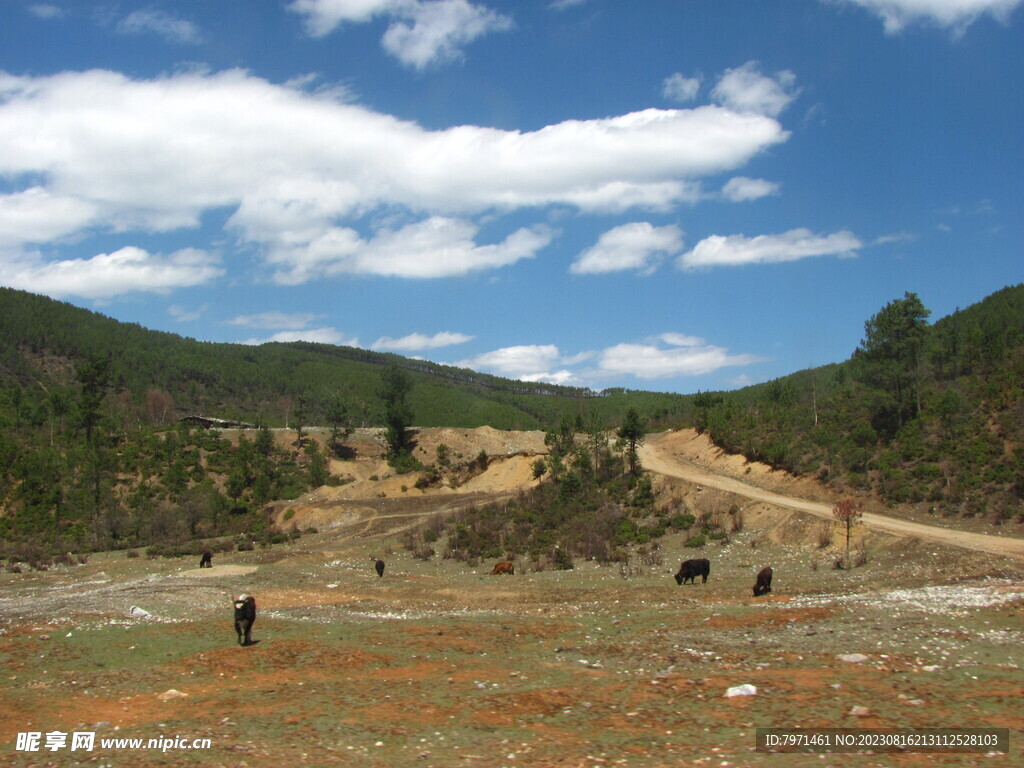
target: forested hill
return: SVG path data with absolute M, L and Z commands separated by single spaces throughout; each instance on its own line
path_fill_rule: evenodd
M 847 362 L 806 371 L 731 393 L 702 393 L 695 397 L 695 421 L 723 448 L 798 474 L 813 475 L 837 487 L 872 491 L 889 502 L 915 503 L 938 514 L 985 515 L 996 525 L 1009 520 L 1024 522 L 1024 284 L 1005 288 L 977 304 L 929 324 L 930 312 L 913 292 L 891 302 L 866 322 L 864 339 Z
M 43 424 L 60 401 L 73 402 L 79 389 L 78 370 L 82 362 L 110 359 L 109 406 L 123 418 L 164 423 L 180 416 L 196 414 L 281 427 L 298 416 L 308 424 L 323 424 L 327 406 L 338 397 L 346 404 L 350 421 L 357 426 L 381 425 L 380 374 L 386 365 L 394 363 L 407 370 L 414 383 L 408 399 L 418 426 L 491 427 L 502 429 L 539 429 L 557 422 L 563 414 L 593 416 L 610 425 L 617 424 L 630 406 L 655 422 L 675 421 L 688 416 L 689 398 L 678 395 L 619 390 L 599 396 L 589 390 L 505 379 L 467 370 L 354 348 L 302 342 L 265 344 L 258 346 L 201 342 L 124 323 L 72 305 L 22 291 L 0 288 L 0 391 L 0 415 L 10 422 Z

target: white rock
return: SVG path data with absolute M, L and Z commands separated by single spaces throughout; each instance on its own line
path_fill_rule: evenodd
M 749 696 L 757 695 L 757 689 L 754 685 L 746 684 L 741 685 L 728 688 L 724 697 Z
M 172 699 L 188 697 L 188 694 L 182 692 L 175 689 L 169 689 L 169 690 L 157 696 L 158 699 L 165 701 Z
M 868 660 L 868 657 L 866 655 L 859 653 L 855 653 L 853 654 L 844 654 L 837 657 L 844 662 L 859 663 Z
M 137 606 L 132 606 L 129 611 L 129 615 L 133 617 L 140 618 L 147 618 L 151 616 L 149 612 Z

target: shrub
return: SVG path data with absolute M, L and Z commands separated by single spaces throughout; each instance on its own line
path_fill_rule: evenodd
M 683 546 L 694 548 L 702 547 L 706 545 L 706 537 L 702 534 L 697 534 L 699 535 L 689 537 Z
M 669 526 L 676 529 L 683 530 L 688 530 L 696 523 L 696 519 L 694 515 L 687 513 L 677 513 L 669 522 Z

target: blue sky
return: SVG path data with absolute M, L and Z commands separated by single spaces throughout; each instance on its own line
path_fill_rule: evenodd
M 1023 279 L 1024 175 L 1022 171 L 1024 0 L 661 0 L 305 0 L 98 2 L 0 0 L 0 284 L 46 294 L 122 320 L 203 340 L 247 343 L 303 339 L 395 352 L 508 376 L 576 385 L 688 392 L 734 388 L 847 358 L 862 338 L 864 322 L 889 301 L 916 291 L 936 319 Z

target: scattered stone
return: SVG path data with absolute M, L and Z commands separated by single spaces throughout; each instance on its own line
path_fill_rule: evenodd
M 170 689 L 159 695 L 156 697 L 164 702 L 172 699 L 185 698 L 189 695 L 175 689 Z
M 756 686 L 749 684 L 740 685 L 728 688 L 724 697 L 750 696 L 757 695 L 757 690 Z
M 853 706 L 850 710 L 848 714 L 852 716 L 863 717 L 868 716 L 871 712 L 869 708 L 861 706 Z
M 853 663 L 860 663 L 869 659 L 866 655 L 859 653 L 854 653 L 852 654 L 844 654 L 837 656 L 841 661 Z

